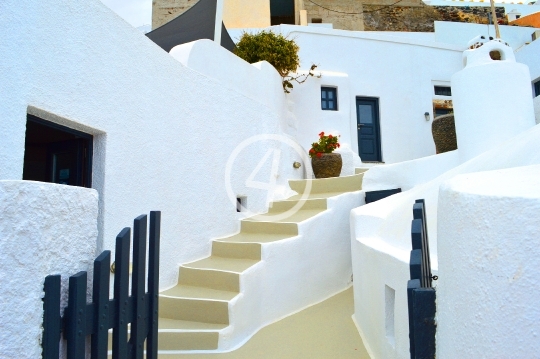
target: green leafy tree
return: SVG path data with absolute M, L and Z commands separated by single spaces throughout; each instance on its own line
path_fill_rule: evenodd
M 308 74 L 302 75 L 294 75 L 298 68 L 300 63 L 298 54 L 299 48 L 295 41 L 280 34 L 276 34 L 269 31 L 264 31 L 254 34 L 244 33 L 239 41 L 236 45 L 235 54 L 249 63 L 254 63 L 262 61 L 267 61 L 276 69 L 282 78 L 283 88 L 286 93 L 290 93 L 290 89 L 293 89 L 292 80 L 298 83 L 302 83 L 306 81 L 308 77 L 316 75 L 313 72 L 317 66 L 313 64 Z

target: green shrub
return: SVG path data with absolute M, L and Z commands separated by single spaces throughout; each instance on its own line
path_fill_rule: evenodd
M 276 34 L 269 31 L 264 31 L 254 34 L 244 33 L 239 41 L 236 45 L 235 54 L 251 64 L 262 61 L 268 61 L 278 72 L 283 80 L 283 89 L 288 94 L 293 87 L 291 81 L 302 83 L 310 76 L 314 76 L 313 70 L 317 67 L 314 64 L 308 74 L 298 76 L 290 75 L 297 71 L 300 61 L 298 54 L 299 48 L 295 41 L 280 34 Z

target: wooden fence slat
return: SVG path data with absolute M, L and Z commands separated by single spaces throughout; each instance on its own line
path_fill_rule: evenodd
M 106 359 L 108 355 L 109 329 L 113 328 L 112 341 L 112 359 L 143 359 L 146 340 L 147 359 L 157 359 L 158 345 L 158 307 L 161 212 L 153 210 L 150 214 L 150 231 L 148 241 L 148 274 L 146 274 L 146 253 L 147 215 L 141 215 L 134 220 L 133 257 L 133 274 L 130 281 L 130 262 L 131 228 L 124 228 L 116 238 L 114 298 L 109 300 L 111 251 L 105 251 L 94 260 L 93 290 L 92 302 L 86 303 L 87 283 L 87 272 L 80 272 L 69 278 L 68 301 L 64 317 L 60 317 L 61 275 L 45 277 L 44 288 L 43 359 L 57 359 L 59 355 L 59 346 L 62 332 L 67 343 L 67 359 L 80 359 L 86 357 L 86 337 L 91 334 L 90 351 L 91 359 Z M 131 322 L 131 336 L 128 332 L 128 326 Z M 130 282 L 132 287 L 131 296 L 129 290 Z
M 413 250 L 422 248 L 423 225 L 422 220 L 418 219 L 414 219 L 411 223 L 411 236 L 412 248 Z
M 417 250 L 412 250 L 410 254 L 410 280 L 417 279 L 421 280 L 422 274 L 422 268 L 421 270 L 422 262 L 422 250 L 420 249 L 415 249 Z
M 44 287 L 45 294 L 43 299 L 44 303 L 43 330 L 43 337 L 42 341 L 43 349 L 43 359 L 55 359 L 59 358 L 59 345 L 61 333 L 60 301 L 61 281 L 61 275 L 50 275 L 45 278 Z
M 110 274 L 110 267 L 111 251 L 104 251 L 94 262 L 93 297 L 94 311 L 93 315 L 94 323 L 93 333 L 91 339 L 91 359 L 107 359 L 108 341 L 108 336 L 109 296 Z
M 436 326 L 435 322 L 436 302 L 436 291 L 432 288 L 418 288 L 413 291 L 413 319 L 415 336 L 414 337 L 415 358 L 430 359 L 434 359 L 436 350 L 435 345 Z
M 427 227 L 426 210 L 426 205 L 424 199 L 420 199 L 415 201 L 415 206 L 418 205 L 419 206 L 417 212 L 419 214 L 414 214 L 415 219 L 417 215 L 422 220 L 423 228 L 422 244 L 423 252 L 423 260 L 424 280 L 423 287 L 426 288 L 432 287 L 432 277 L 429 250 L 429 243 Z M 415 207 L 413 207 L 413 214 L 415 211 Z
M 409 315 L 409 338 L 411 359 L 435 359 L 435 333 L 436 329 L 435 320 L 436 305 L 435 300 L 435 290 L 432 286 L 432 281 L 425 204 L 424 200 L 417 200 L 413 206 L 413 215 L 414 219 L 411 226 L 411 237 L 413 250 L 411 250 L 410 261 L 410 270 L 411 280 L 408 281 L 407 286 L 408 309 Z
M 79 359 L 85 357 L 86 327 L 86 301 L 87 279 L 87 272 L 83 271 L 69 278 L 69 294 L 67 312 L 66 333 L 65 333 L 67 341 L 67 359 Z
M 159 266 L 160 244 L 161 216 L 161 211 L 150 211 L 150 218 L 149 245 L 149 259 L 148 282 L 148 300 L 149 298 L 148 323 L 149 326 L 146 349 L 146 359 L 158 359 L 158 309 L 159 300 L 158 296 L 159 290 Z
M 116 241 L 114 291 L 116 319 L 113 331 L 112 356 L 113 359 L 128 359 L 128 348 L 127 344 L 128 338 L 127 328 L 128 322 L 128 307 L 129 273 L 130 240 L 131 232 L 130 228 L 125 228 L 117 235 Z
M 414 316 L 413 312 L 414 310 L 413 291 L 416 289 L 421 287 L 420 279 L 415 279 L 413 280 L 409 280 L 407 284 L 407 291 L 408 307 L 409 329 L 409 337 L 410 349 L 411 359 L 416 359 L 415 352 L 414 328 Z
M 134 220 L 133 251 L 132 295 L 133 301 L 133 307 L 134 319 L 131 324 L 131 336 L 130 341 L 133 359 L 143 359 L 144 349 L 144 343 L 146 335 L 145 324 L 145 320 L 147 316 L 145 312 L 145 290 L 146 280 L 145 276 L 146 272 L 146 244 L 147 222 L 147 215 L 141 215 Z

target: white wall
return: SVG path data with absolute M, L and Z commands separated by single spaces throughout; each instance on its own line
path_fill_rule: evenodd
M 26 118 L 27 110 L 44 118 L 94 135 L 94 159 L 93 186 L 100 194 L 99 236 L 98 249 L 112 249 L 115 237 L 122 228 L 130 225 L 136 216 L 154 210 L 162 210 L 161 289 L 176 284 L 179 264 L 203 257 L 210 253 L 210 239 L 238 231 L 236 205 L 227 197 L 224 177 L 227 160 L 235 148 L 243 141 L 257 134 L 281 134 L 281 109 L 269 108 L 263 99 L 255 100 L 181 64 L 139 32 L 123 21 L 97 0 L 74 3 L 69 1 L 43 2 L 7 0 L 0 3 L 0 51 L 3 55 L 0 60 L 0 97 L 4 103 L 0 108 L 0 179 L 22 179 Z M 302 160 L 290 147 L 275 141 L 256 142 L 242 152 L 233 167 L 232 186 L 237 193 L 248 197 L 248 204 L 256 211 L 265 210 L 267 191 L 245 187 L 245 181 L 269 150 L 281 150 L 281 162 L 276 177 L 277 191 L 285 191 L 287 179 L 304 178 L 304 167 L 294 170 L 291 163 Z M 270 161 L 255 178 L 260 181 L 270 182 Z
M 540 80 L 540 40 L 535 40 L 528 45 L 520 49 L 515 53 L 516 61 L 526 64 L 529 68 L 531 78 L 533 83 Z M 536 122 L 537 124 L 540 123 L 540 96 L 536 96 L 533 100 Z M 531 91 L 534 97 L 534 91 L 531 84 Z
M 445 43 L 458 45 L 465 49 L 469 41 L 479 35 L 484 35 L 488 40 L 489 36 L 495 38 L 495 32 L 493 24 L 488 29 L 488 25 L 480 24 L 464 23 L 441 21 L 435 21 L 435 41 Z M 532 41 L 531 34 L 537 29 L 529 27 L 514 26 L 500 25 L 501 38 L 505 41 L 515 50 L 527 43 Z
M 225 87 L 239 92 L 255 101 L 260 102 L 273 111 L 281 111 L 286 99 L 282 86 L 282 81 L 281 77 L 274 67 L 265 61 L 250 65 L 229 51 L 225 51 L 216 42 L 206 39 L 175 46 L 170 52 L 173 57 L 189 68 L 218 81 Z
M 421 198 L 425 199 L 426 205 L 432 269 L 434 273 L 438 272 L 437 214 L 439 185 L 459 174 L 540 164 L 540 126 L 535 126 L 488 151 L 426 183 L 417 186 L 410 190 L 355 209 L 351 213 L 351 224 L 355 309 L 354 317 L 372 358 L 408 358 L 409 354 L 406 286 L 409 270 L 409 257 L 411 248 L 410 229 L 414 201 Z M 395 289 L 394 326 L 394 339 L 386 338 L 385 320 L 385 285 Z M 441 250 L 439 255 L 445 255 Z
M 62 275 L 62 308 L 67 305 L 68 277 L 82 271 L 92 271 L 92 264 L 96 255 L 97 237 L 98 196 L 95 190 L 90 189 L 27 181 L 11 181 L 1 180 L 0 185 L 0 251 L 2 255 L 0 262 L 0 285 L 2 292 L 0 303 L 0 357 L 4 359 L 41 358 L 41 346 L 43 315 L 43 285 L 46 276 L 57 274 Z M 89 283 L 93 275 L 89 274 Z
M 454 150 L 449 152 L 444 153 L 421 158 L 420 159 L 379 166 L 372 166 L 364 175 L 362 185 L 363 191 L 373 191 L 400 188 L 404 191 L 411 189 L 420 184 L 428 182 L 446 172 L 459 165 L 460 161 L 458 151 Z
M 234 298 L 230 305 L 230 326 L 224 329 L 220 335 L 219 350 L 233 350 L 247 342 L 257 331 L 268 325 L 318 302 L 326 299 L 350 286 L 352 274 L 349 235 L 349 214 L 351 209 L 364 203 L 362 192 L 349 192 L 328 199 L 328 209 L 321 213 L 300 223 L 298 236 L 279 241 L 264 243 L 262 249 L 262 261 L 251 267 L 242 275 L 242 294 Z
M 531 80 L 527 66 L 516 62 L 514 54 L 511 48 L 497 41 L 493 40 L 485 43 L 480 48 L 466 50 L 463 56 L 466 67 L 452 76 L 452 84 L 454 103 L 455 126 L 458 150 L 462 163 L 492 148 L 535 125 L 533 105 L 530 93 Z M 502 60 L 491 60 L 490 51 L 499 51 Z M 501 78 L 507 78 L 502 84 Z
M 459 175 L 441 185 L 439 195 L 438 228 L 439 262 L 439 278 L 437 289 L 437 358 L 536 358 L 540 352 L 540 342 L 537 337 L 540 330 L 540 310 L 537 304 L 540 293 L 540 281 L 538 275 L 540 268 L 540 223 L 537 218 L 540 207 L 540 189 L 537 182 L 540 177 L 540 165 Z
M 379 98 L 383 162 L 394 163 L 435 154 L 435 148 L 431 134 L 431 121 L 427 122 L 424 117 L 425 112 L 432 114 L 433 89 L 431 80 L 449 81 L 452 74 L 462 69 L 461 56 L 461 48 L 454 45 L 440 44 L 420 39 L 388 35 L 381 33 L 357 32 L 300 26 L 282 25 L 271 29 L 293 37 L 300 47 L 301 69 L 305 71 L 313 64 L 319 65 L 317 69 L 323 72 L 322 79 L 309 79 L 305 84 L 296 86 L 291 95 L 292 102 L 300 104 L 294 109 L 298 129 L 308 128 L 314 122 L 324 121 L 326 130 L 341 128 L 347 111 L 349 112 L 350 143 L 342 141 L 351 147 L 353 152 L 358 153 L 356 122 L 356 96 Z M 333 85 L 340 85 L 338 92 L 349 92 L 348 98 L 341 98 L 340 114 L 331 115 L 320 109 L 320 85 Z M 349 86 L 345 84 L 346 78 L 339 73 L 348 75 Z M 319 130 L 311 129 L 310 138 Z M 349 106 L 347 110 L 343 105 Z

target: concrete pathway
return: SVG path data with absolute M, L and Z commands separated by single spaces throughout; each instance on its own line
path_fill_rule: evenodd
M 219 354 L 209 354 L 159 355 L 163 359 L 284 359 L 288 358 L 295 359 L 347 359 L 351 358 L 360 359 L 370 359 L 353 322 L 351 317 L 354 312 L 352 287 L 325 301 L 270 325 L 262 329 L 240 348 L 232 352 Z

